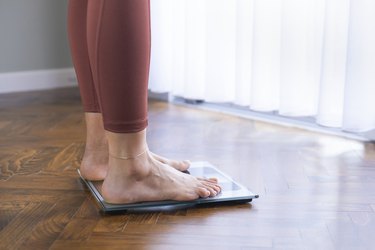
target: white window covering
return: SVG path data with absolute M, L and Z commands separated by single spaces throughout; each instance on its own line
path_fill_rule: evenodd
M 151 0 L 152 47 L 150 77 L 150 89 L 157 92 L 169 92 L 174 95 L 192 99 L 201 99 L 211 102 L 229 102 L 247 107 L 256 111 L 276 111 L 283 116 L 314 116 L 318 124 L 330 127 L 337 127 L 347 131 L 360 132 L 375 129 L 375 0 Z

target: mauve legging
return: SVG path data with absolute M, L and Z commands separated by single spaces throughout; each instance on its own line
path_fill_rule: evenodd
M 83 107 L 85 112 L 103 113 L 104 128 L 109 131 L 119 133 L 127 133 L 138 132 L 146 128 L 148 124 L 147 109 L 147 98 L 151 43 L 150 12 L 150 0 L 69 0 L 68 11 L 68 36 L 72 58 L 80 90 Z

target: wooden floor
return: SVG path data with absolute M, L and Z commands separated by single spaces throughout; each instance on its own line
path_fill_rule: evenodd
M 94 200 L 80 181 L 76 172 L 83 151 L 85 134 L 78 91 L 74 88 L 30 93 L 5 94 L 0 97 L 0 249 L 320 249 L 375 249 L 375 150 L 374 145 L 241 119 L 220 114 L 185 108 L 159 102 L 150 102 L 148 139 L 151 150 L 172 158 L 209 161 L 261 196 L 250 204 L 201 208 L 159 213 L 105 215 L 100 212 Z

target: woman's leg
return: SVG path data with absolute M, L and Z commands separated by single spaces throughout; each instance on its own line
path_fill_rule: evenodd
M 86 33 L 87 31 L 86 27 L 88 0 L 70 0 L 68 6 L 68 21 L 67 25 L 68 31 L 68 38 L 73 62 L 79 84 L 80 91 L 84 112 L 100 113 L 100 109 L 94 83 L 88 50 L 88 46 Z
M 147 149 L 146 134 L 145 130 L 142 131 L 134 133 L 116 133 L 108 132 L 109 147 L 110 153 L 114 156 L 110 156 L 109 161 L 110 168 L 102 187 L 102 194 L 105 200 L 110 203 L 132 203 L 144 201 L 171 200 L 179 200 L 179 201 L 196 199 L 202 197 L 214 196 L 221 191 L 215 180 L 201 180 L 170 167 L 154 159 L 145 149 Z M 131 159 L 119 159 L 118 156 L 127 157 L 135 157 Z
M 84 178 L 91 180 L 103 180 L 106 174 L 108 167 L 108 146 L 102 122 L 102 116 L 100 112 L 100 107 L 94 82 L 92 66 L 95 66 L 90 64 L 89 51 L 87 40 L 87 26 L 88 0 L 70 0 L 68 7 L 68 23 L 67 23 L 69 43 L 73 62 L 80 90 L 83 107 L 85 113 L 86 129 L 86 139 L 85 150 L 80 168 L 81 173 Z M 92 22 L 91 25 L 98 25 Z M 91 9 L 91 14 L 95 11 Z
M 187 200 L 216 195 L 220 189 L 218 185 L 212 181 L 199 179 L 176 170 L 154 159 L 147 149 L 146 135 L 147 119 L 147 96 L 151 42 L 150 19 L 150 5 L 149 0 L 99 0 L 88 2 L 88 11 L 87 26 L 89 57 L 93 62 L 94 82 L 97 90 L 109 147 L 109 169 L 102 187 L 103 196 L 107 202 L 116 203 L 171 199 L 178 200 Z M 131 157 L 125 160 L 120 157 Z
M 89 50 L 88 46 L 96 46 L 92 43 L 88 44 L 87 37 L 88 30 L 91 30 L 90 35 L 90 40 L 95 40 L 98 24 L 99 10 L 100 4 L 90 5 L 90 9 L 88 9 L 88 0 L 70 0 L 68 10 L 68 35 L 74 67 L 77 75 L 83 106 L 85 113 L 86 133 L 86 139 L 85 150 L 81 164 L 80 169 L 82 175 L 85 179 L 94 180 L 104 180 L 108 169 L 108 145 L 103 124 L 103 118 L 101 113 L 94 83 L 96 74 L 93 74 L 96 66 L 96 61 L 89 57 Z M 178 161 L 169 159 L 150 152 L 154 158 L 181 171 L 186 170 L 190 165 L 188 161 Z M 90 50 L 94 50 L 94 47 L 90 47 Z M 86 22 L 88 18 L 91 22 Z

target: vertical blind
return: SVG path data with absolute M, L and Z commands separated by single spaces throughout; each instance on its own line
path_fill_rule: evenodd
M 158 92 L 168 92 L 173 95 L 191 99 L 201 99 L 211 102 L 229 102 L 243 106 L 255 111 L 277 111 L 280 115 L 296 117 L 303 116 L 313 116 L 320 125 L 340 128 L 347 131 L 360 132 L 375 129 L 375 0 L 151 0 L 151 24 L 152 34 L 150 78 L 150 90 Z

